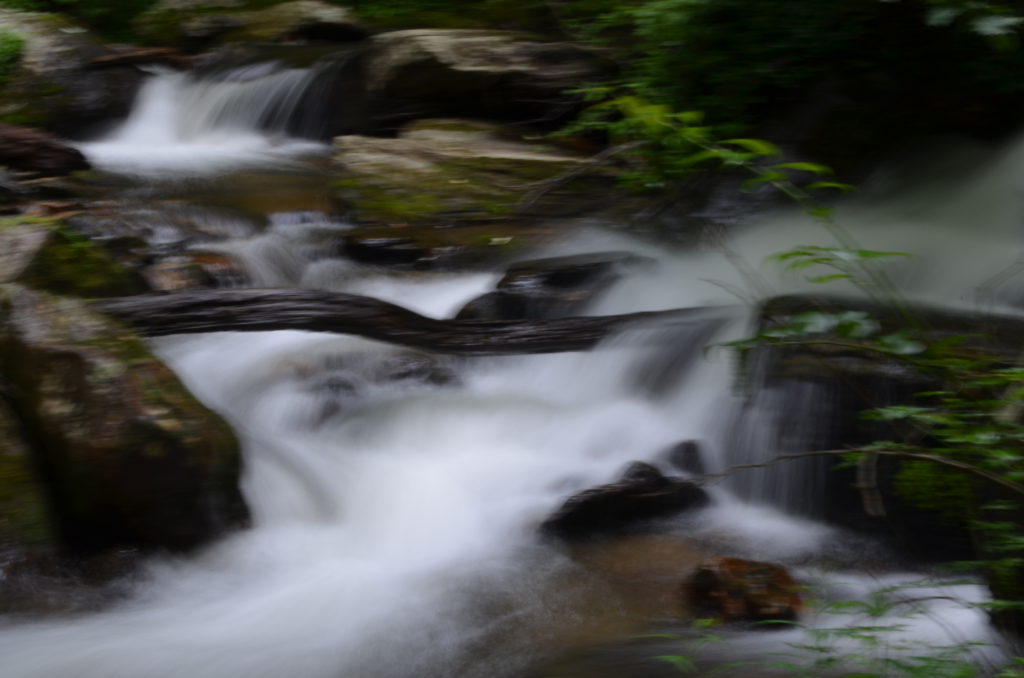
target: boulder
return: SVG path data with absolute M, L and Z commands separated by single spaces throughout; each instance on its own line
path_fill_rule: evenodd
M 709 618 L 724 622 L 741 622 L 796 621 L 802 608 L 798 585 L 784 568 L 774 564 L 729 557 L 717 557 L 699 565 L 682 585 L 681 594 L 685 607 L 699 618 Z M 786 628 L 767 626 L 764 628 Z
M 206 49 L 219 43 L 240 42 L 252 42 L 305 41 L 342 43 L 360 40 L 368 36 L 369 30 L 346 8 L 318 0 L 294 0 L 251 11 L 245 7 L 247 3 L 230 0 L 162 0 L 139 16 L 135 22 L 137 31 L 151 42 L 191 49 Z
M 521 261 L 507 268 L 505 276 L 496 284 L 496 289 L 468 302 L 458 314 L 457 319 L 474 320 L 530 319 L 565 316 L 577 313 L 615 282 L 625 268 L 653 262 L 652 260 L 625 252 L 599 252 L 586 254 Z
M 26 170 L 48 175 L 64 175 L 79 170 L 88 169 L 90 165 L 82 153 L 75 148 L 69 146 L 54 136 L 40 129 L 23 127 L 0 123 L 0 165 L 17 170 Z
M 58 551 L 58 544 L 43 486 L 38 478 L 24 428 L 6 399 L 11 395 L 5 392 L 0 394 L 0 560 L 7 553 L 37 552 L 50 553 Z
M 541 528 L 544 533 L 566 540 L 595 537 L 641 527 L 644 522 L 673 515 L 705 506 L 710 501 L 706 491 L 691 482 L 666 477 L 653 465 L 634 461 L 617 482 L 587 490 L 572 496 L 552 515 L 543 522 Z
M 54 293 L 88 297 L 124 296 L 148 291 L 145 282 L 135 271 L 119 264 L 107 250 L 77 234 L 60 221 L 36 218 L 13 218 L 0 221 L 0 283 L 19 283 Z
M 452 29 L 415 29 L 382 33 L 371 38 L 365 56 L 369 111 L 378 124 L 393 128 L 410 119 L 459 115 L 517 121 L 555 121 L 566 117 L 578 106 L 579 98 L 566 92 L 597 79 L 607 71 L 607 65 L 594 51 L 569 43 L 538 41 L 525 34 L 505 31 Z
M 508 131 L 500 125 L 466 120 L 429 120 L 407 124 L 398 138 L 381 138 L 350 135 L 335 138 L 335 171 L 334 194 L 357 222 L 430 223 L 485 221 L 519 215 L 565 216 L 592 212 L 610 204 L 614 175 L 608 169 L 588 166 L 588 158 L 540 144 L 507 137 Z
M 123 326 L 88 309 L 83 303 L 9 284 L 0 286 L 0 378 L 8 384 L 12 409 L 31 447 L 33 462 L 45 484 L 62 544 L 73 553 L 91 553 L 122 547 L 181 550 L 198 546 L 245 520 L 246 510 L 237 485 L 240 463 L 238 445 L 230 428 L 191 396 L 173 373 L 150 354 L 144 343 Z
M 97 69 L 89 67 L 91 61 L 108 53 L 100 41 L 90 33 L 59 15 L 16 11 L 0 7 L 0 32 L 16 36 L 22 41 L 20 55 L 6 78 L 0 81 L 0 121 L 12 124 L 37 126 L 63 133 L 75 132 L 91 124 L 127 115 L 144 74 L 135 68 L 126 66 Z

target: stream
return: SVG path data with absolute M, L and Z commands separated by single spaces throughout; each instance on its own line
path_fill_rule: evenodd
M 756 483 L 723 483 L 712 487 L 712 506 L 664 525 L 661 531 L 571 550 L 539 539 L 536 526 L 572 493 L 615 480 L 630 462 L 645 459 L 670 472 L 665 452 L 681 441 L 698 440 L 708 471 L 811 445 L 828 417 L 828 393 L 790 391 L 752 400 L 733 389 L 734 359 L 727 349 L 680 351 L 687 338 L 639 328 L 586 353 L 465 359 L 415 356 L 433 378 L 393 378 L 394 366 L 410 359 L 407 350 L 353 337 L 288 331 L 167 337 L 154 342 L 155 349 L 201 400 L 231 422 L 245 446 L 244 490 L 255 524 L 187 558 L 153 558 L 128 586 L 131 594 L 101 610 L 62 619 L 0 619 L 0 676 L 6 678 L 653 678 L 683 674 L 655 656 L 693 653 L 713 663 L 780 653 L 799 656 L 814 631 L 724 631 L 724 641 L 687 646 L 676 639 L 689 633 L 672 594 L 687 568 L 709 556 L 725 554 L 783 563 L 813 591 L 806 598 L 870 600 L 873 591 L 921 582 L 927 573 L 906 571 L 880 545 L 814 520 L 819 494 L 813 464 L 765 475 Z M 104 138 L 78 144 L 95 166 L 124 180 L 127 192 L 192 200 L 197 210 L 239 201 L 265 216 L 265 227 L 235 224 L 215 247 L 241 262 L 254 285 L 320 288 L 373 296 L 436 318 L 451 317 L 467 301 L 493 288 L 500 271 L 394 273 L 337 258 L 318 235 L 352 227 L 331 214 L 318 184 L 329 149 L 321 142 L 292 136 L 287 123 L 311 84 L 306 70 L 285 69 L 236 81 L 197 82 L 182 74 L 156 73 L 145 85 L 128 120 Z M 1024 144 L 997 151 L 953 142 L 864 185 L 863 196 L 841 209 L 839 220 L 869 248 L 916 253 L 892 273 L 911 298 L 951 306 L 1017 312 L 1024 298 L 1009 272 L 1022 255 Z M 582 223 L 530 254 L 530 258 L 621 249 L 653 258 L 655 266 L 633 271 L 586 310 L 592 315 L 710 305 L 728 307 L 733 319 L 711 343 L 746 336 L 753 299 L 812 288 L 763 259 L 795 245 L 829 244 L 813 221 L 785 211 L 730 223 L 732 263 L 714 243 L 681 250 L 632 238 L 611 223 Z M 916 600 L 917 614 L 903 618 L 904 605 L 877 623 L 903 623 L 880 653 L 977 642 L 976 661 L 993 662 L 1000 655 L 983 613 L 972 606 L 986 595 L 976 583 L 926 581 L 894 595 Z M 855 615 L 813 611 L 804 621 L 811 629 L 865 623 Z M 829 653 L 860 652 L 863 646 L 844 636 Z M 709 217 L 725 219 L 733 203 L 710 206 Z

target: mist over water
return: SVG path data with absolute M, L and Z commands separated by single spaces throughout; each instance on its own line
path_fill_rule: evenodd
M 153 560 L 135 586 L 133 597 L 102 612 L 59 621 L 0 620 L 0 677 L 9 678 L 422 678 L 522 676 L 533 662 L 564 649 L 616 636 L 588 627 L 597 585 L 559 549 L 538 539 L 535 527 L 571 493 L 613 480 L 634 459 L 664 463 L 666 451 L 681 440 L 699 440 L 710 471 L 726 467 L 728 437 L 745 402 L 731 389 L 732 359 L 726 350 L 703 351 L 703 345 L 745 335 L 751 299 L 811 287 L 763 262 L 767 255 L 796 245 L 831 244 L 821 228 L 805 217 L 785 211 L 737 229 L 729 247 L 756 272 L 757 285 L 712 247 L 676 252 L 606 229 L 578 230 L 536 256 L 616 249 L 650 256 L 657 265 L 632 272 L 587 310 L 592 315 L 724 304 L 732 321 L 708 336 L 639 328 L 591 352 L 479 359 L 442 359 L 352 337 L 295 332 L 223 333 L 160 339 L 154 347 L 201 400 L 231 421 L 245 448 L 244 490 L 256 524 L 191 558 Z M 1012 277 L 984 286 L 1020 257 L 1024 146 L 1016 146 L 967 178 L 939 179 L 895 197 L 864 197 L 840 210 L 839 219 L 867 248 L 922 253 L 892 271 L 913 298 L 948 304 L 1014 308 L 1020 283 Z M 100 168 L 159 179 L 295 160 L 318 145 L 270 130 L 239 83 L 195 83 L 176 73 L 152 77 L 123 128 L 81 148 Z M 320 287 L 375 296 L 434 317 L 447 317 L 495 283 L 497 272 L 406 277 L 369 270 L 300 244 L 307 229 L 326 226 L 312 218 L 277 221 L 266 232 L 221 243 L 260 285 Z M 742 500 L 724 486 L 712 488 L 715 504 L 685 524 L 688 536 L 752 557 L 803 564 L 797 573 L 810 579 L 823 576 L 809 563 L 844 546 L 845 535 L 812 520 Z M 939 594 L 932 616 L 911 623 L 907 634 L 935 643 L 988 638 L 983 615 Z M 792 400 L 761 404 L 745 423 L 770 454 L 787 416 L 814 420 L 828 403 L 808 392 L 795 414 Z M 892 572 L 887 580 L 846 572 L 826 586 L 831 595 L 865 595 L 872 587 L 916 577 Z M 273 74 L 267 101 L 291 100 L 305 84 L 301 72 Z M 785 637 L 750 634 L 748 652 L 799 639 L 795 630 Z M 413 360 L 436 379 L 395 378 L 394 365 Z M 980 587 L 962 586 L 955 596 L 978 601 Z M 788 493 L 809 492 L 805 478 L 791 478 Z M 595 616 L 611 627 L 617 611 L 602 608 Z

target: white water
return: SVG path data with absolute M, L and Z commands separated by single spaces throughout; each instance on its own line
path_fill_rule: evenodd
M 270 70 L 241 81 L 215 82 L 194 79 L 187 73 L 161 72 L 145 81 L 130 116 L 118 129 L 103 139 L 77 145 L 96 168 L 160 179 L 208 175 L 229 170 L 257 167 L 274 169 L 300 165 L 302 157 L 326 152 L 325 145 L 308 140 L 289 137 L 286 125 L 316 76 L 315 71 L 304 69 Z
M 722 466 L 722 434 L 739 402 L 729 393 L 729 356 L 720 351 L 694 356 L 694 368 L 655 397 L 635 379 L 640 367 L 658 359 L 659 348 L 624 337 L 594 352 L 447 363 L 459 382 L 447 385 L 380 379 L 381 368 L 402 351 L 365 340 L 294 332 L 223 334 L 161 340 L 156 348 L 200 398 L 230 419 L 245 443 L 245 490 L 256 525 L 187 560 L 153 562 L 132 599 L 107 611 L 74 619 L 0 625 L 0 677 L 5 678 L 302 678 L 513 677 L 548 650 L 544 630 L 585 622 L 568 609 L 557 586 L 576 566 L 535 537 L 535 526 L 570 493 L 611 480 L 633 459 L 654 459 L 679 440 L 701 439 L 713 468 Z M 916 250 L 932 236 L 936 252 L 904 274 L 923 295 L 957 303 L 1018 255 L 1023 149 L 1018 149 L 940 199 L 933 192 L 847 209 L 842 218 L 870 248 Z M 83 146 L 90 158 L 119 170 L 175 171 L 175 157 L 193 154 L 191 169 L 212 170 L 291 154 L 252 129 L 185 134 L 174 101 L 175 75 L 152 80 L 127 125 L 107 141 Z M 296 224 L 284 223 L 253 240 L 228 244 L 266 284 L 304 284 L 351 290 L 402 303 L 429 316 L 444 317 L 492 284 L 493 274 L 405 278 L 380 275 L 314 254 L 286 258 Z M 549 254 L 624 248 L 654 256 L 659 266 L 630 276 L 591 310 L 603 313 L 737 302 L 727 288 L 753 292 L 733 267 L 714 252 L 675 253 L 596 230 L 552 245 Z M 757 558 L 806 562 L 841 544 L 843 538 L 825 526 L 738 501 L 719 489 L 715 505 L 698 519 L 695 535 Z M 769 252 L 823 240 L 810 223 L 785 215 L 742 233 L 733 247 L 756 268 Z M 938 644 L 987 638 L 981 613 L 944 599 L 907 634 Z M 856 596 L 893 582 L 846 574 Z M 988 228 L 983 239 L 969 229 L 951 230 L 967 216 Z M 762 269 L 776 291 L 800 286 Z M 784 640 L 763 636 L 756 641 L 776 649 Z M 957 592 L 969 600 L 981 596 L 976 587 Z

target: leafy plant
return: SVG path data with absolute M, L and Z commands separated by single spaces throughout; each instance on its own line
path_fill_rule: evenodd
M 9 81 L 21 58 L 24 46 L 24 39 L 18 35 L 9 31 L 0 30 L 0 85 L 4 84 Z

